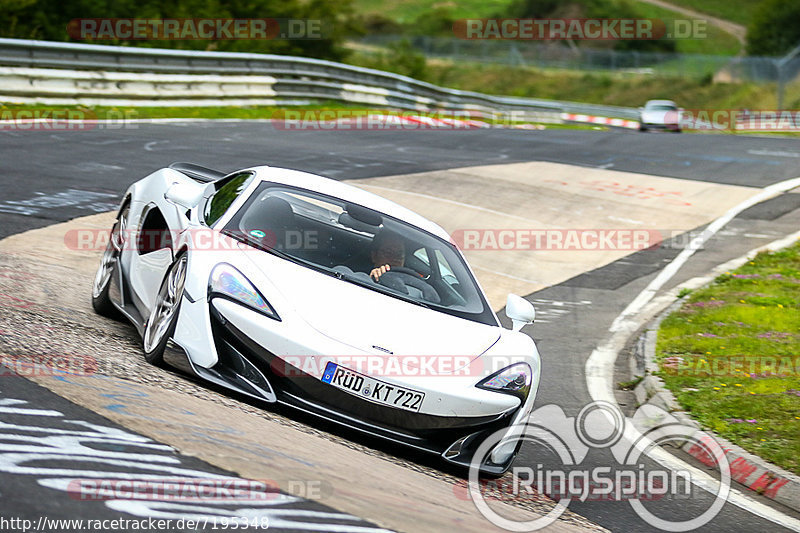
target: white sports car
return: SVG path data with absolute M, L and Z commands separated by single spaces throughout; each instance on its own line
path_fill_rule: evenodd
M 681 132 L 681 115 L 682 111 L 672 100 L 648 100 L 644 107 L 639 107 L 639 130 L 643 132 L 649 129 L 659 129 L 677 132 Z
M 508 469 L 520 446 L 512 426 L 525 421 L 532 408 L 540 377 L 540 359 L 533 340 L 518 330 L 535 319 L 533 305 L 518 296 L 509 295 L 506 312 L 513 322 L 512 330 L 502 328 L 463 257 L 444 229 L 399 205 L 355 187 L 305 172 L 262 166 L 226 174 L 187 163 L 175 163 L 136 182 L 126 191 L 93 285 L 93 307 L 99 314 L 129 318 L 141 335 L 146 360 L 156 365 L 168 364 L 216 384 L 267 402 L 278 402 L 337 423 L 351 429 L 439 455 L 449 462 L 467 467 L 483 438 L 505 428 L 511 438 L 498 445 L 481 465 L 484 473 L 497 476 Z

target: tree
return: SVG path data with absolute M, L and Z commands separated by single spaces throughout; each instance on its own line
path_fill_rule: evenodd
M 775 56 L 785 54 L 800 43 L 800 3 L 796 0 L 763 0 L 754 13 L 747 34 L 747 52 L 751 55 Z
M 129 40 L 111 39 L 100 41 L 78 41 L 102 44 L 189 49 L 271 53 L 301 55 L 339 61 L 345 54 L 342 44 L 346 33 L 351 29 L 353 13 L 350 0 L 67 0 L 0 0 L 0 37 L 62 41 L 72 41 L 67 24 L 76 19 L 121 18 L 146 19 L 305 19 L 321 22 L 321 38 L 225 39 Z

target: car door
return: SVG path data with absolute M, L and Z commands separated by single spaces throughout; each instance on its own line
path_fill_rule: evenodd
M 135 241 L 130 247 L 129 255 L 131 294 L 135 306 L 142 317 L 147 318 L 166 272 L 173 261 L 183 232 L 189 227 L 190 212 L 166 199 L 164 194 L 172 185 L 181 183 L 199 186 L 198 182 L 174 170 L 165 169 L 143 181 L 137 199 L 141 207 L 140 215 L 136 220 L 131 221 L 135 228 L 131 236 Z

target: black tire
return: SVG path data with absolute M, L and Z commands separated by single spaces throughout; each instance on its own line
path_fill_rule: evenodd
M 92 294 L 92 305 L 95 312 L 102 316 L 114 319 L 120 319 L 122 315 L 110 299 L 109 292 L 111 281 L 117 273 L 120 251 L 124 245 L 124 240 L 129 207 L 126 203 L 120 211 L 116 222 L 112 228 L 109 239 L 93 283 Z
M 160 286 L 151 314 L 147 319 L 142 337 L 142 346 L 145 358 L 147 362 L 156 366 L 165 366 L 163 357 L 167 344 L 174 333 L 180 312 L 181 301 L 183 296 L 187 264 L 187 253 L 181 253 L 175 259 L 168 269 Z M 169 306 L 168 310 L 165 306 Z

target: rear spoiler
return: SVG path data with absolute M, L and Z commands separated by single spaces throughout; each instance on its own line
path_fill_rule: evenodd
M 225 173 L 190 163 L 182 162 L 176 162 L 169 165 L 169 168 L 177 171 L 201 183 L 208 183 L 216 181 L 227 175 Z

